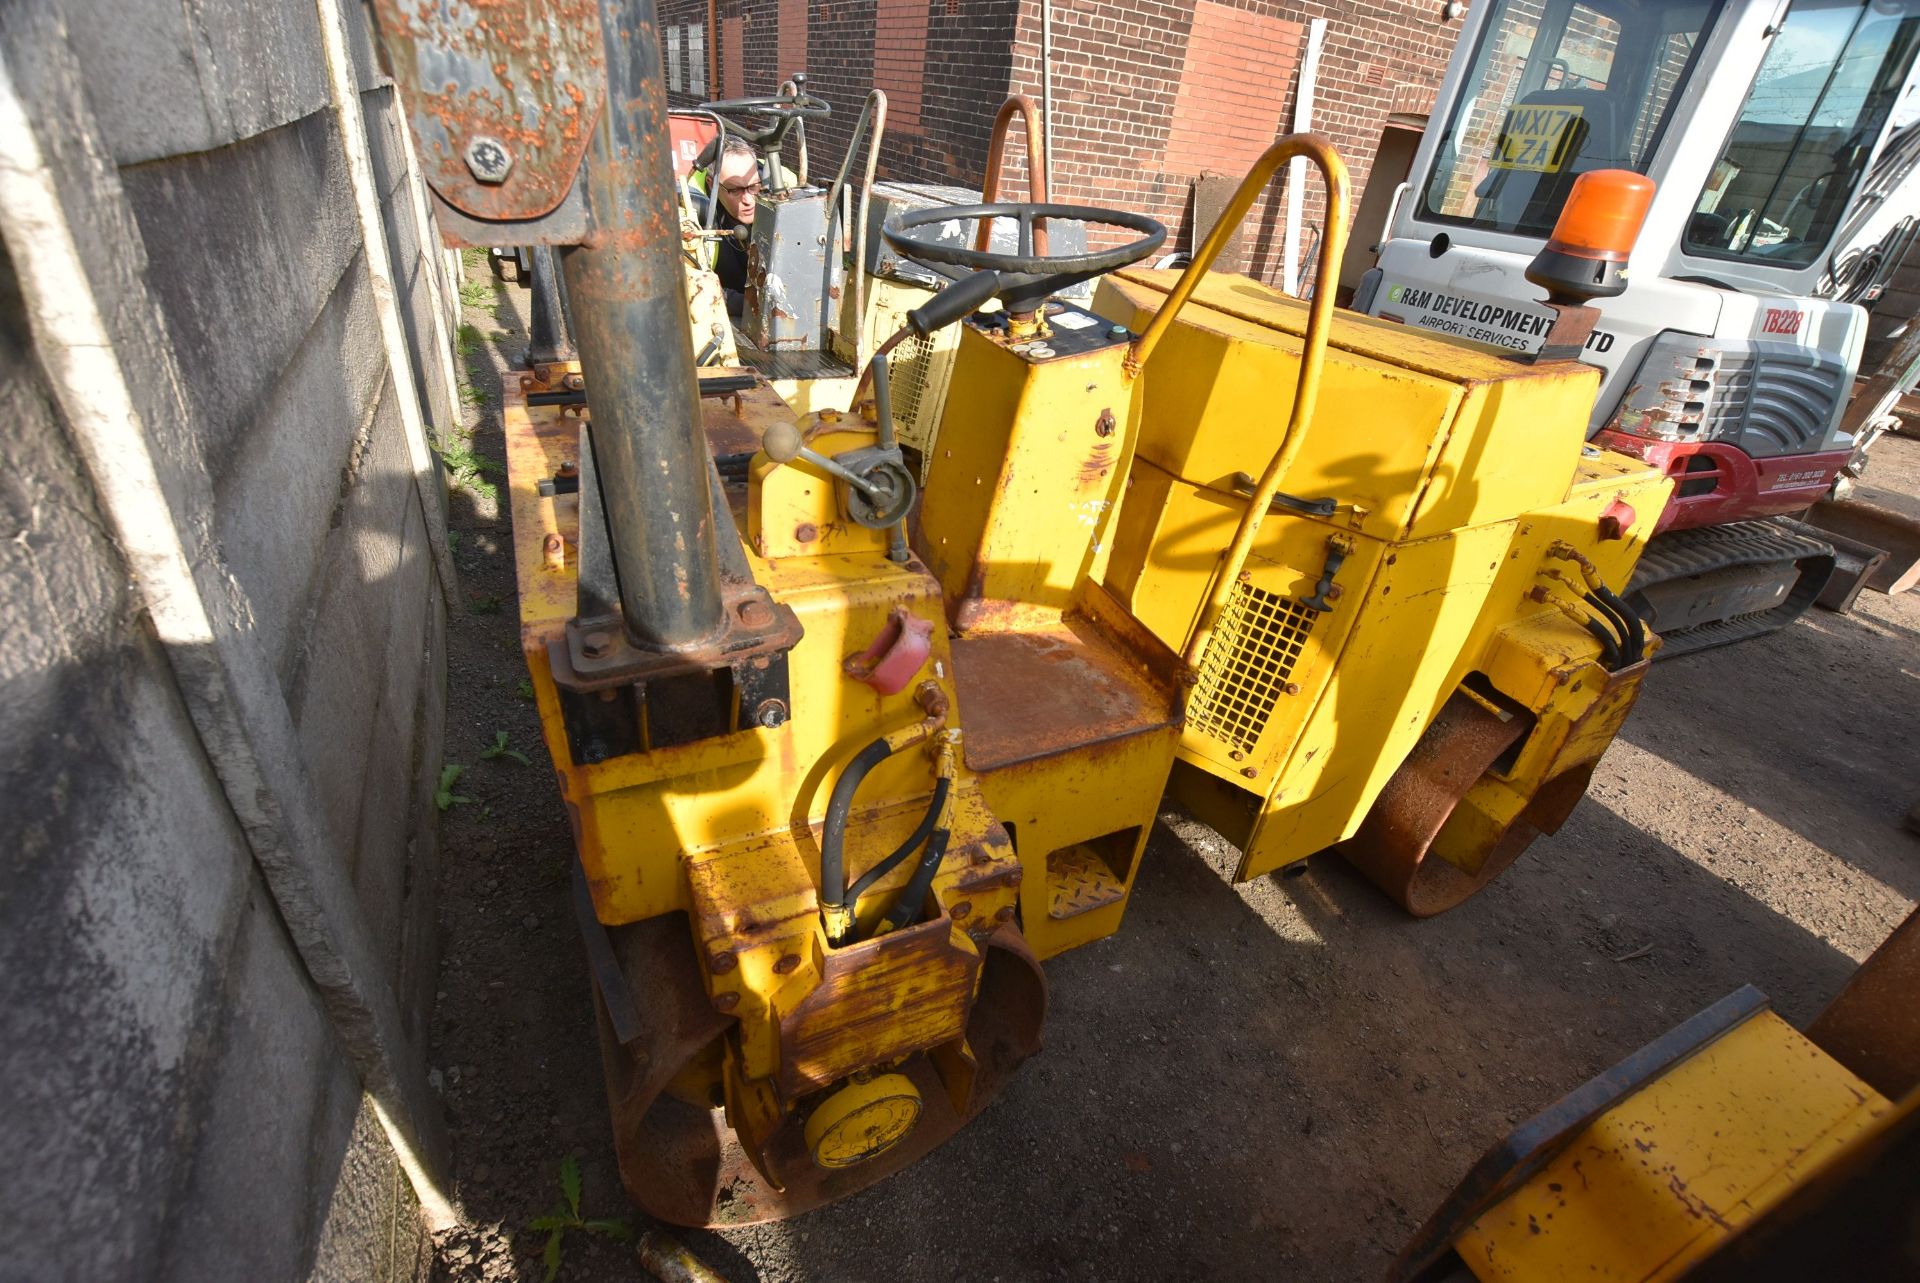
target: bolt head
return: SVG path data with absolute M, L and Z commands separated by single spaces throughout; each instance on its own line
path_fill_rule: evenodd
M 730 972 L 738 966 L 738 958 L 733 952 L 726 950 L 719 950 L 709 955 L 708 962 L 709 970 L 715 974 L 724 974 Z
M 1005 922 L 1012 919 L 1015 912 L 1014 906 L 1003 906 L 994 912 L 996 920 Z
M 757 725 L 764 729 L 775 729 L 785 724 L 788 719 L 789 712 L 784 702 L 777 699 L 769 699 L 761 703 L 756 709 L 755 718 Z
M 489 185 L 497 185 L 505 181 L 513 166 L 513 156 L 502 141 L 490 135 L 474 135 L 468 142 L 463 153 L 466 164 L 476 181 Z
M 797 954 L 785 954 L 774 965 L 775 974 L 786 975 L 791 973 L 799 967 L 801 960 Z
M 582 652 L 590 658 L 601 658 L 611 651 L 613 642 L 612 635 L 603 631 L 595 631 L 586 634 L 582 639 L 581 646 Z

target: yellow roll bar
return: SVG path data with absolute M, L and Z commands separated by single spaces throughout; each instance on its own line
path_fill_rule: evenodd
M 1178 314 L 1280 166 L 1295 157 L 1309 158 L 1320 168 L 1327 190 L 1327 216 L 1303 346 L 1300 374 L 1285 436 L 1259 479 L 1189 639 L 1184 657 L 1190 674 L 1196 671 L 1219 615 L 1256 540 L 1263 519 L 1301 447 L 1316 404 L 1337 286 L 1337 275 L 1349 231 L 1350 185 L 1347 168 L 1329 140 L 1315 134 L 1294 134 L 1275 141 L 1255 163 L 1145 332 L 1132 345 L 1125 362 L 1128 372 L 1137 377 Z

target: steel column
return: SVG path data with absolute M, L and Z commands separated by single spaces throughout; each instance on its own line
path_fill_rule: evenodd
M 653 0 L 599 0 L 606 57 L 607 105 L 600 115 L 584 174 L 591 229 L 585 244 L 562 251 L 566 293 L 592 416 L 593 439 L 629 638 L 639 648 L 666 651 L 689 650 L 716 636 L 723 624 L 713 508 L 680 255 L 657 12 Z

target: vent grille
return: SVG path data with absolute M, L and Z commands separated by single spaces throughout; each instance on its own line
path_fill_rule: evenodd
M 923 429 L 920 419 L 922 404 L 930 377 L 936 347 L 930 337 L 914 334 L 895 349 L 888 362 L 889 387 L 894 418 L 898 429 L 910 444 L 923 445 L 931 425 Z
M 1754 457 L 1772 457 L 1821 449 L 1846 385 L 1844 367 L 1829 355 L 1794 351 L 1787 353 L 1760 353 L 1755 356 L 1723 355 L 1719 360 L 1711 406 L 1701 426 L 1701 437 L 1733 443 Z
M 1310 635 L 1316 615 L 1292 599 L 1239 583 L 1227 602 L 1200 662 L 1197 684 L 1188 706 L 1187 723 L 1220 743 L 1247 753 L 1253 751 Z

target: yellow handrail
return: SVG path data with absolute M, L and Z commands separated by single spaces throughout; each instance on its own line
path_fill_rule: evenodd
M 1218 618 L 1256 540 L 1263 519 L 1297 455 L 1315 409 L 1337 286 L 1337 275 L 1348 235 L 1350 187 L 1346 166 L 1330 142 L 1319 135 L 1297 134 L 1279 139 L 1263 153 L 1238 188 L 1202 246 L 1144 333 L 1132 345 L 1125 362 L 1128 373 L 1137 376 L 1177 315 L 1280 166 L 1297 156 L 1312 160 L 1321 171 L 1327 190 L 1326 224 L 1304 340 L 1299 378 L 1285 436 L 1256 485 L 1185 649 L 1185 660 L 1190 674 L 1195 673 Z

